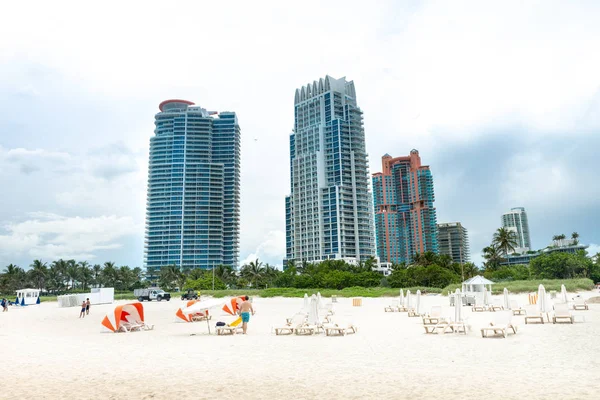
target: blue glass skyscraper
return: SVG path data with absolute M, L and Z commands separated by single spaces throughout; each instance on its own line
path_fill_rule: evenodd
M 317 262 L 328 259 L 342 259 L 351 263 L 358 263 L 376 255 L 371 197 L 368 178 L 368 163 L 362 112 L 357 103 L 354 82 L 328 76 L 296 90 L 294 101 L 295 116 L 294 131 L 290 136 L 291 194 L 285 199 L 286 213 L 286 260 L 297 262 Z
M 166 100 L 159 105 L 160 112 L 155 116 L 155 134 L 150 141 L 149 169 L 145 240 L 145 263 L 148 279 L 155 282 L 162 266 L 175 265 L 183 269 L 200 268 L 206 269 L 218 264 L 238 267 L 240 198 L 240 130 L 235 112 L 210 112 L 185 100 Z

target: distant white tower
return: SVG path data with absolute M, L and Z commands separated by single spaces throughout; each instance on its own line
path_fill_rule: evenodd
M 531 249 L 530 231 L 529 228 L 527 214 L 523 207 L 514 207 L 509 212 L 502 214 L 502 225 L 503 227 L 513 231 L 517 237 L 517 241 L 520 252 L 527 251 Z

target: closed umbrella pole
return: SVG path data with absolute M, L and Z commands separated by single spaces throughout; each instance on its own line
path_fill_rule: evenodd
M 455 299 L 454 304 L 455 310 L 455 314 L 454 318 L 456 323 L 461 322 L 462 318 L 462 296 L 461 292 L 457 287 L 455 294 Z
M 407 290 L 406 299 L 406 308 L 411 308 L 411 295 L 410 290 Z
M 399 302 L 400 306 L 404 307 L 404 294 L 403 289 L 400 289 L 400 295 Z
M 549 322 L 549 318 L 548 314 L 550 310 L 549 309 L 549 303 L 546 294 L 545 288 L 541 283 L 538 288 L 538 299 L 537 303 L 539 312 L 543 314 L 545 313 L 547 317 L 547 318 Z
M 416 295 L 416 303 L 415 310 L 416 314 L 420 315 L 421 313 L 421 309 L 420 311 L 421 306 L 421 302 L 420 300 L 421 294 L 420 290 L 417 290 Z
M 510 309 L 509 296 L 509 294 L 507 288 L 504 288 L 504 309 L 506 310 Z
M 561 286 L 561 299 L 564 304 L 568 303 L 568 297 L 565 285 L 563 283 Z

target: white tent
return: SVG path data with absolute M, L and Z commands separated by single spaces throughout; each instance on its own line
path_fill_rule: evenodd
M 17 290 L 16 293 L 17 293 L 16 304 L 22 306 L 40 304 L 40 289 L 32 289 L 28 288 L 26 289 Z
M 485 288 L 491 293 L 492 289 L 491 285 L 495 284 L 495 283 L 479 275 L 471 278 L 467 280 L 462 283 L 462 289 L 463 293 L 483 292 Z

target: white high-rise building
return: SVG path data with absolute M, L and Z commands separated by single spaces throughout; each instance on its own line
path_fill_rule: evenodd
M 518 248 L 516 252 L 521 253 L 530 250 L 531 248 L 530 232 L 528 223 L 527 214 L 523 207 L 514 207 L 509 212 L 502 214 L 502 225 L 503 227 L 513 231 L 517 237 Z
M 294 130 L 290 137 L 291 194 L 286 197 L 286 260 L 314 262 L 330 259 L 344 259 L 349 262 L 357 262 L 376 255 L 372 206 L 372 199 L 369 188 L 368 164 L 362 113 L 357 104 L 354 83 L 343 78 L 337 79 L 327 76 L 296 90 L 294 99 L 295 117 Z

